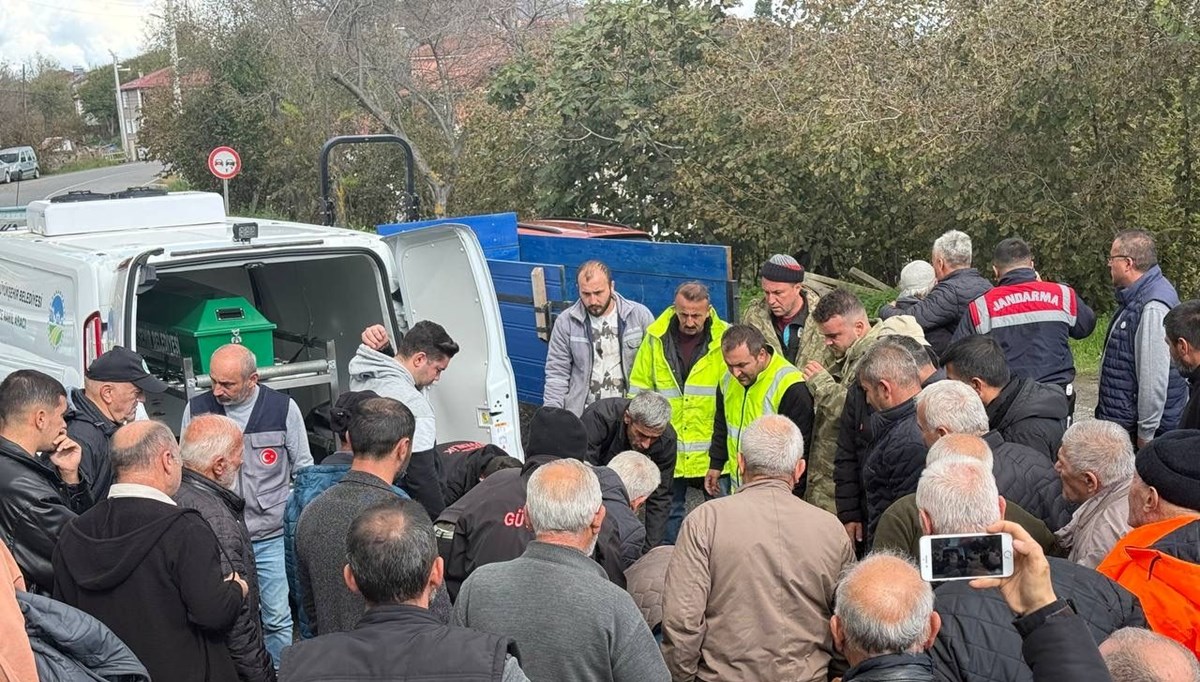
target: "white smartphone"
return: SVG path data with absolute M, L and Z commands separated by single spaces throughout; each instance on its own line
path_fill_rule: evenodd
M 920 566 L 922 578 L 928 582 L 933 582 L 982 578 L 1003 578 L 1011 576 L 1013 571 L 1013 559 L 1012 538 L 1009 533 L 984 534 L 957 534 L 924 536 L 920 537 Z

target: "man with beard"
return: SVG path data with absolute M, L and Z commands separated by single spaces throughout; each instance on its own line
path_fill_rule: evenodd
M 600 261 L 588 261 L 579 266 L 577 280 L 580 300 L 557 317 L 550 339 L 545 366 L 544 406 L 567 409 L 579 417 L 588 405 L 603 398 L 624 396 L 629 388 L 629 376 L 646 330 L 654 321 L 653 315 L 644 305 L 627 299 L 616 293 L 609 267 Z
M 282 649 L 292 642 L 292 621 L 286 575 L 283 518 L 291 480 L 299 469 L 313 464 L 302 414 L 298 406 L 288 395 L 258 384 L 257 361 L 253 353 L 242 345 L 227 344 L 214 351 L 209 364 L 212 390 L 192 399 L 184 411 L 181 432 L 185 432 L 193 416 L 216 414 L 228 416 L 242 428 L 244 439 L 244 460 L 234 489 L 245 501 L 245 519 L 252 541 L 259 582 L 264 639 L 276 668 Z
M 183 467 L 180 488 L 171 496 L 180 507 L 198 511 L 214 532 L 221 550 L 221 575 L 233 573 L 243 576 L 249 588 L 234 624 L 226 635 L 226 644 L 241 682 L 273 682 L 276 678 L 275 670 L 264 644 L 260 619 L 259 593 L 252 544 L 243 516 L 244 501 L 231 489 L 236 483 L 243 460 L 243 437 L 238 424 L 228 417 L 209 414 L 193 418 L 183 435 L 180 451 Z

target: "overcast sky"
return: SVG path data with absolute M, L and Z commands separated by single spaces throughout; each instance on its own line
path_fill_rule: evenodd
M 15 65 L 31 61 L 38 53 L 51 57 L 67 70 L 75 66 L 90 68 L 111 62 L 110 49 L 121 59 L 136 56 L 144 50 L 147 27 L 151 14 L 160 12 L 163 0 L 0 0 L 0 63 Z M 753 12 L 754 0 L 746 0 L 737 14 L 748 15 Z
M 38 52 L 57 61 L 63 68 L 70 69 L 75 66 L 90 68 L 111 62 L 110 49 L 123 59 L 135 56 L 143 51 L 148 17 L 162 6 L 158 0 L 0 0 L 0 62 L 16 65 L 32 60 Z

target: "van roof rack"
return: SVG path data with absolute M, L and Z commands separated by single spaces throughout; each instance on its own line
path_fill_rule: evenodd
M 165 188 L 149 186 L 138 186 L 134 187 L 130 187 L 122 191 L 112 193 L 108 198 L 117 199 L 143 198 L 148 197 L 167 196 L 168 192 Z
M 72 203 L 89 201 L 106 200 L 112 198 L 110 194 L 94 192 L 90 190 L 74 190 L 62 195 L 55 196 L 48 199 L 52 203 Z

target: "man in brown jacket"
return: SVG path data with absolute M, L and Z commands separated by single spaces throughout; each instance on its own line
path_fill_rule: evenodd
M 798 428 L 789 418 L 769 414 L 754 422 L 743 432 L 737 466 L 745 484 L 736 494 L 704 503 L 685 519 L 668 569 L 663 601 L 663 652 L 674 682 L 697 680 L 826 680 L 829 667 L 844 672 L 845 662 L 835 650 L 829 625 L 838 575 L 855 560 L 849 539 L 834 516 L 790 494 L 804 471 L 803 440 Z

